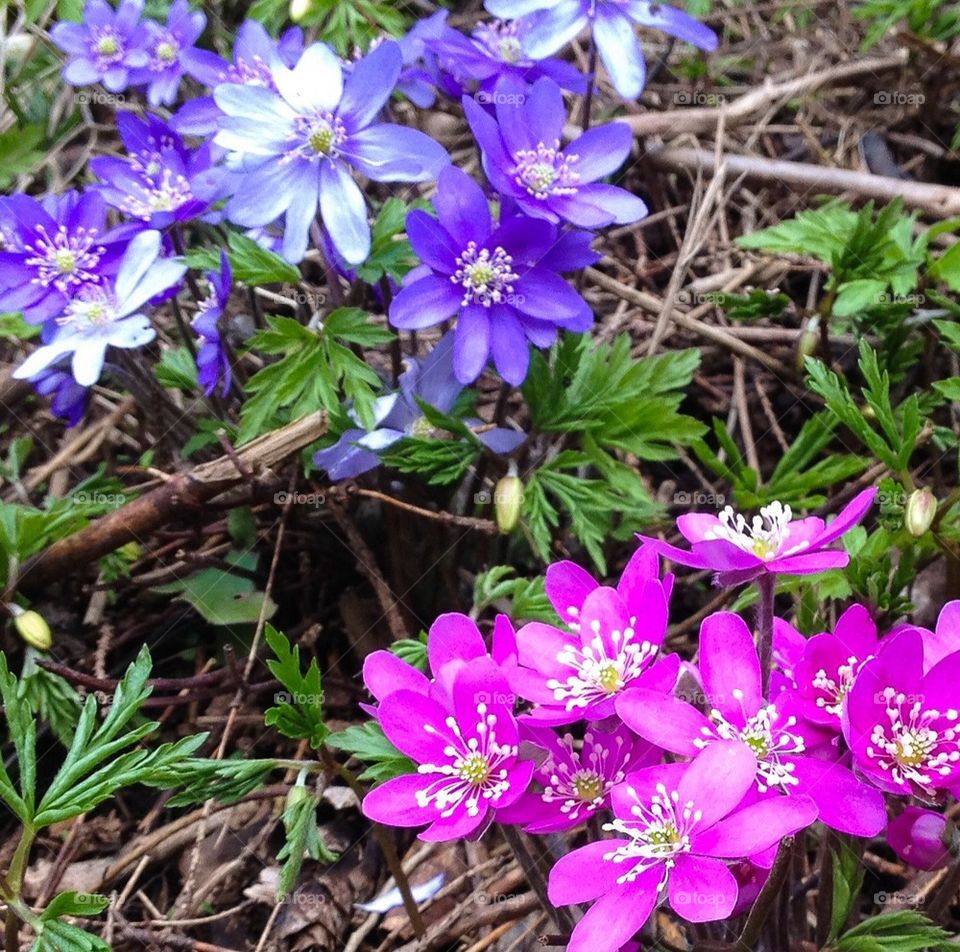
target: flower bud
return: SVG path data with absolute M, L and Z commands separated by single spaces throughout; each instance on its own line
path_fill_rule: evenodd
M 298 783 L 289 790 L 286 797 L 285 808 L 285 812 L 290 811 L 294 809 L 310 797 L 310 794 L 306 787 Z
M 949 864 L 950 856 L 946 842 L 948 835 L 948 821 L 943 814 L 913 806 L 909 806 L 890 823 L 887 834 L 889 844 L 901 859 L 918 869 L 931 870 L 941 868 Z
M 938 508 L 937 499 L 928 488 L 916 489 L 911 495 L 907 503 L 904 520 L 906 528 L 911 535 L 918 538 L 924 535 L 932 524 Z
M 313 9 L 314 5 L 313 0 L 291 0 L 289 8 L 289 14 L 290 18 L 294 23 L 299 22 L 307 16 Z
M 509 534 L 515 529 L 519 522 L 522 509 L 524 494 L 524 484 L 517 474 L 517 469 L 515 463 L 511 462 L 508 474 L 497 483 L 494 494 L 496 522 L 499 530 L 502 534 Z
M 819 346 L 819 328 L 820 318 L 812 318 L 806 325 L 798 341 L 796 361 L 797 369 L 802 371 L 805 367 L 806 358 L 815 356 Z
M 14 604 L 8 606 L 13 618 L 15 628 L 25 642 L 32 647 L 40 651 L 48 651 L 53 643 L 52 633 L 45 619 L 38 612 L 31 610 L 25 610 Z

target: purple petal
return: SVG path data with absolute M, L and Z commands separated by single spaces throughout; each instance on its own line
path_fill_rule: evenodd
M 453 316 L 461 308 L 461 293 L 450 280 L 439 275 L 432 274 L 414 282 L 400 291 L 391 304 L 389 312 L 390 321 L 393 326 L 402 329 L 418 329 L 435 325 Z
M 733 874 L 722 861 L 701 856 L 680 855 L 670 874 L 668 888 L 670 906 L 679 916 L 690 922 L 706 922 L 724 919 L 730 916 L 736 904 L 739 890 L 737 881 Z
M 398 690 L 406 690 L 418 693 L 427 693 L 428 679 L 422 672 L 403 661 L 391 651 L 379 650 L 368 655 L 363 664 L 363 680 L 368 690 L 378 701 L 382 701 L 387 695 Z
M 754 785 L 757 769 L 757 760 L 752 750 L 744 743 L 737 741 L 720 741 L 710 745 L 690 763 L 680 780 L 678 787 L 681 803 L 691 800 L 702 814 L 702 828 L 711 826 L 726 817 L 737 805 Z
M 694 851 L 712 856 L 733 859 L 756 854 L 776 844 L 786 836 L 808 826 L 816 820 L 817 807 L 809 797 L 774 795 L 753 804 L 727 816 L 724 820 L 698 835 L 694 834 Z
M 640 875 L 633 881 L 617 887 L 598 899 L 575 927 L 567 947 L 567 952 L 597 952 L 602 949 L 619 950 L 645 923 L 655 907 L 658 896 L 657 886 L 662 874 L 662 867 L 656 866 Z
M 550 565 L 547 569 L 545 579 L 545 588 L 547 596 L 560 618 L 569 624 L 578 622 L 584 600 L 588 594 L 598 587 L 598 582 L 584 569 L 571 561 L 561 561 Z
M 784 761 L 793 764 L 793 773 L 799 782 L 795 788 L 797 794 L 807 794 L 817 804 L 820 821 L 831 828 L 854 836 L 871 837 L 878 835 L 886 826 L 887 816 L 884 798 L 880 791 L 860 781 L 851 771 L 839 764 L 818 760 L 812 757 L 783 757 Z
M 633 143 L 633 133 L 626 123 L 615 122 L 591 129 L 570 144 L 569 150 L 580 157 L 575 167 L 583 182 L 592 182 L 610 175 L 620 168 L 632 151 Z
M 491 324 L 487 309 L 479 305 L 471 305 L 461 311 L 455 332 L 454 366 L 457 379 L 464 384 L 472 383 L 481 373 L 487 362 L 490 353 Z
M 420 807 L 417 802 L 417 793 L 427 787 L 430 781 L 428 777 L 417 774 L 407 774 L 390 780 L 369 792 L 364 799 L 362 805 L 362 812 L 368 819 L 388 826 L 401 827 L 414 827 L 426 825 L 437 816 L 435 807 Z
M 645 688 L 629 688 L 616 702 L 616 712 L 627 725 L 642 738 L 660 747 L 685 756 L 696 756 L 701 750 L 694 741 L 715 735 L 711 723 L 702 713 L 685 701 Z
M 530 357 L 529 348 L 523 327 L 511 307 L 504 305 L 494 305 L 490 310 L 491 332 L 491 351 L 494 364 L 504 381 L 518 387 L 526 378 Z
M 716 51 L 718 44 L 718 37 L 714 31 L 683 11 L 651 0 L 626 0 L 626 10 L 629 17 L 642 26 L 657 29 L 708 52 Z
M 323 222 L 336 249 L 348 264 L 360 264 L 369 256 L 371 237 L 365 200 L 362 192 L 345 167 L 335 162 L 326 161 L 321 167 L 320 180 L 320 209 Z
M 434 203 L 441 223 L 455 241 L 461 242 L 461 251 L 471 240 L 482 246 L 490 234 L 492 226 L 489 205 L 481 188 L 473 179 L 457 168 L 449 166 L 440 173 Z
M 600 57 L 616 90 L 625 100 L 636 100 L 640 95 L 646 83 L 646 68 L 640 44 L 630 20 L 614 10 L 608 10 L 597 17 L 593 25 L 593 34 Z
M 549 9 L 544 9 L 548 4 L 539 3 L 537 10 L 525 20 L 526 28 L 522 38 L 522 45 L 525 53 L 534 60 L 540 60 L 550 56 L 578 36 L 580 32 L 588 26 L 589 20 L 581 0 L 560 0 Z M 512 18 L 520 15 L 514 12 L 507 15 Z M 515 8 L 520 3 L 512 3 Z
M 338 114 L 355 129 L 363 129 L 373 121 L 383 108 L 397 84 L 403 64 L 400 48 L 396 42 L 387 41 L 356 62 L 344 85 L 343 96 L 338 107 Z
M 731 612 L 717 612 L 707 617 L 701 625 L 699 664 L 705 690 L 711 704 L 721 712 L 728 721 L 740 725 L 759 710 L 764 701 L 762 692 L 760 662 L 751 631 L 741 617 Z

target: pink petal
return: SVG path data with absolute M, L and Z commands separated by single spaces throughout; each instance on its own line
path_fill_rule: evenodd
M 794 775 L 800 783 L 794 788 L 797 794 L 806 794 L 817 804 L 820 821 L 831 828 L 854 836 L 871 837 L 878 835 L 887 825 L 887 814 L 884 798 L 879 790 L 860 781 L 849 769 L 837 763 L 832 763 L 809 757 L 783 757 L 784 761 L 794 764 Z
M 655 867 L 633 881 L 607 893 L 597 901 L 575 927 L 566 952 L 600 952 L 604 950 L 619 950 L 646 922 L 656 904 L 658 895 L 656 887 L 662 870 Z
M 591 901 L 616 888 L 616 880 L 625 870 L 625 866 L 604 859 L 604 856 L 629 843 L 629 839 L 610 839 L 590 843 L 563 856 L 555 863 L 550 872 L 548 882 L 548 897 L 553 905 L 561 906 Z
M 810 825 L 817 817 L 817 807 L 809 797 L 773 795 L 727 816 L 722 823 L 717 824 L 698 835 L 694 833 L 693 848 L 695 852 L 716 857 L 733 859 L 757 854 L 779 842 L 784 837 Z
M 751 749 L 741 741 L 720 741 L 712 744 L 696 757 L 687 768 L 678 787 L 681 802 L 692 801 L 703 815 L 698 828 L 704 829 L 718 822 L 733 810 L 754 785 L 757 769 L 757 760 Z
M 748 717 L 756 713 L 764 703 L 761 680 L 760 661 L 751 631 L 741 617 L 731 612 L 716 612 L 705 619 L 701 625 L 699 664 L 705 690 L 710 702 L 732 723 L 742 725 Z
M 389 651 L 379 650 L 368 655 L 363 664 L 363 680 L 370 693 L 379 701 L 389 694 L 401 689 L 414 691 L 418 693 L 426 693 L 428 680 L 424 674 Z
M 582 606 L 585 599 L 598 586 L 598 582 L 584 569 L 570 561 L 562 561 L 549 565 L 546 574 L 545 587 L 548 598 L 562 620 L 567 624 L 579 623 Z
M 710 721 L 699 711 L 691 705 L 677 698 L 643 688 L 630 688 L 616 701 L 616 712 L 627 726 L 645 740 L 672 752 L 691 757 L 699 753 L 701 748 L 696 747 L 695 740 L 714 736 L 714 731 Z
M 677 858 L 675 867 L 670 874 L 668 889 L 670 905 L 677 914 L 689 922 L 708 922 L 726 918 L 732 913 L 737 901 L 739 890 L 736 878 L 722 861 L 702 856 L 682 855 Z

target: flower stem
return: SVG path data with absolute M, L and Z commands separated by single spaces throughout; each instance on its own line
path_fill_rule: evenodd
M 549 902 L 547 884 L 539 864 L 530 851 L 520 831 L 513 826 L 501 825 L 500 830 L 537 897 L 559 931 L 569 934 L 576 924 L 570 910 L 564 907 L 555 907 Z
M 583 131 L 586 132 L 591 126 L 591 119 L 592 105 L 596 83 L 596 74 L 598 53 L 595 39 L 591 30 L 591 33 L 588 66 L 588 86 L 583 105 L 582 124 Z
M 794 840 L 793 836 L 787 836 L 781 843 L 769 876 L 754 904 L 749 914 L 745 925 L 735 947 L 738 951 L 751 952 L 755 947 L 760 937 L 763 927 L 775 904 L 779 893 L 784 884 L 792 862 L 792 848 Z
M 761 670 L 763 696 L 768 698 L 773 658 L 773 643 L 774 613 L 776 586 L 775 576 L 769 573 L 764 573 L 757 580 L 759 599 L 757 611 L 757 622 L 759 638 L 759 654 Z

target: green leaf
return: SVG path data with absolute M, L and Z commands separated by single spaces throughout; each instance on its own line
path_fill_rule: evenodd
M 846 282 L 840 286 L 838 293 L 834 301 L 833 313 L 838 316 L 848 316 L 864 312 L 882 303 L 889 284 L 886 280 L 867 278 L 862 278 Z
M 939 381 L 933 383 L 934 388 L 946 398 L 955 401 L 960 400 L 960 377 L 954 377 Z
M 32 824 L 34 811 L 36 778 L 36 722 L 25 699 L 21 695 L 16 677 L 8 670 L 6 654 L 0 651 L 0 694 L 9 736 L 14 745 L 19 773 L 19 787 L 15 787 L 2 760 L 0 760 L 0 797 L 12 812 L 26 825 Z
M 111 952 L 109 946 L 101 939 L 77 927 L 55 918 L 39 925 L 37 938 L 31 948 L 31 952 Z
M 419 670 L 426 672 L 428 668 L 427 647 L 427 632 L 421 632 L 418 639 L 401 639 L 391 644 L 389 650 L 406 663 Z
M 401 439 L 380 455 L 385 466 L 406 474 L 413 474 L 422 478 L 430 485 L 447 486 L 461 481 L 471 469 L 480 455 L 481 449 L 472 442 L 468 442 L 435 438 L 425 439 L 410 437 Z
M 513 566 L 499 565 L 477 574 L 474 582 L 473 615 L 478 616 L 498 602 L 504 602 L 503 611 L 510 619 L 517 621 L 539 621 L 559 627 L 561 622 L 545 593 L 545 579 L 541 576 L 531 579 L 517 578 Z
M 42 326 L 27 323 L 19 313 L 0 313 L 0 338 L 25 341 L 34 338 L 40 334 Z
M 312 859 L 326 863 L 334 863 L 339 857 L 325 845 L 318 827 L 316 815 L 318 798 L 299 785 L 291 789 L 282 816 L 286 840 L 277 857 L 282 863 L 277 889 L 277 899 L 282 902 L 293 891 L 304 860 L 308 855 Z
M 44 126 L 38 125 L 18 126 L 14 125 L 0 134 L 0 188 L 6 188 L 20 175 L 33 171 L 44 159 L 45 151 L 40 148 L 44 139 Z
M 51 900 L 41 915 L 41 921 L 47 921 L 63 916 L 92 917 L 98 915 L 108 907 L 110 902 L 108 897 L 97 894 L 80 893 L 72 891 L 61 892 Z
M 851 848 L 846 837 L 837 834 L 839 848 L 831 851 L 833 870 L 833 890 L 831 912 L 831 924 L 830 937 L 835 938 L 848 920 L 864 879 L 864 870 L 858 853 Z
M 299 647 L 291 645 L 285 636 L 268 624 L 265 631 L 265 639 L 276 657 L 267 661 L 268 668 L 285 689 L 285 693 L 274 695 L 275 705 L 265 712 L 265 723 L 278 729 L 284 736 L 296 739 L 306 739 L 312 748 L 318 749 L 330 733 L 324 722 L 321 676 L 316 660 L 312 658 L 305 672 L 301 668 Z
M 194 392 L 198 389 L 197 366 L 189 351 L 185 346 L 164 350 L 159 361 L 155 367 L 155 374 L 160 384 L 165 387 L 182 390 L 189 393 Z
M 276 283 L 296 284 L 302 279 L 298 269 L 278 255 L 266 249 L 240 232 L 230 231 L 228 238 L 228 255 L 235 280 L 252 286 Z M 186 256 L 187 264 L 193 269 L 205 271 L 218 271 L 220 267 L 220 248 L 189 249 Z
M 211 567 L 199 571 L 185 578 L 163 585 L 154 587 L 153 591 L 164 594 L 175 594 L 179 600 L 187 602 L 210 624 L 226 626 L 257 623 L 263 613 L 266 618 L 272 617 L 277 608 L 276 604 L 262 592 L 257 590 L 252 579 L 217 568 Z M 250 570 L 256 567 L 256 556 L 231 554 L 226 560 L 239 568 Z
M 936 925 L 920 912 L 907 910 L 884 914 L 865 920 L 843 934 L 836 945 L 837 952 L 949 952 L 956 949 L 950 934 Z
M 379 723 L 373 721 L 351 726 L 342 731 L 330 735 L 327 740 L 328 746 L 348 753 L 367 765 L 366 769 L 359 775 L 358 779 L 366 782 L 383 782 L 398 776 L 416 772 L 416 765 L 407 757 L 395 748 L 385 736 Z

